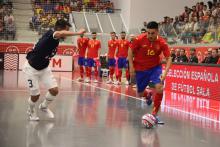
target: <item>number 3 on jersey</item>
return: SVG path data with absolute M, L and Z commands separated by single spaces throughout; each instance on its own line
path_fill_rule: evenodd
M 29 85 L 29 88 L 32 88 L 33 86 L 32 80 L 29 79 L 28 81 Z
M 148 49 L 147 51 L 147 55 L 150 56 L 154 56 L 155 54 L 154 50 Z

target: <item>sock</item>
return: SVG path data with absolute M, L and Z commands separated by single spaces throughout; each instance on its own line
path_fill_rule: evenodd
M 154 105 L 153 109 L 152 114 L 156 116 L 160 108 L 163 96 L 163 93 L 156 93 L 154 99 Z
M 80 77 L 83 78 L 84 70 L 83 66 L 80 66 Z
M 122 72 L 122 70 L 120 68 L 118 71 L 118 81 L 121 82 Z
M 52 94 L 48 91 L 45 96 L 45 98 L 43 102 L 42 103 L 42 107 L 47 108 L 50 103 L 54 100 L 56 96 L 50 95 Z
M 130 70 L 126 69 L 126 77 L 127 81 L 130 81 L 130 76 L 129 71 Z
M 87 79 L 88 77 L 91 81 L 91 67 L 88 67 L 87 70 Z
M 111 79 L 113 82 L 114 69 L 114 67 L 109 67 L 110 80 Z
M 31 97 L 29 97 L 28 102 L 30 110 L 31 110 L 32 112 L 35 107 L 36 102 L 33 102 L 31 99 Z
M 95 79 L 97 80 L 98 78 L 98 69 L 96 65 L 94 68 Z

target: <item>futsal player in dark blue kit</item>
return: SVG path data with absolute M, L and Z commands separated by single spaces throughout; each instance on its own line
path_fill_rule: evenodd
M 28 53 L 26 59 L 27 57 L 27 61 L 24 66 L 23 70 L 26 76 L 26 80 L 30 91 L 30 96 L 28 100 L 28 114 L 29 120 L 38 121 L 39 119 L 36 112 L 35 107 L 36 103 L 38 100 L 40 96 L 39 82 L 43 82 L 45 86 L 48 90 L 48 92 L 46 93 L 44 101 L 39 105 L 39 109 L 49 118 L 54 118 L 54 114 L 53 113 L 48 107 L 48 106 L 55 98 L 58 93 L 58 86 L 49 66 L 50 60 L 56 54 L 58 45 L 59 45 L 59 41 L 64 39 L 69 36 L 81 35 L 86 31 L 83 29 L 81 29 L 77 32 L 68 31 L 71 26 L 68 22 L 62 19 L 57 21 L 55 25 L 54 30 L 50 30 L 45 33 L 39 40 L 33 48 L 33 50 Z

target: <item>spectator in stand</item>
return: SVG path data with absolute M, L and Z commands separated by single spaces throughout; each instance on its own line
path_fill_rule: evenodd
M 7 23 L 10 18 L 12 22 L 13 20 L 14 22 L 14 16 L 12 15 L 13 14 L 8 12 L 4 17 L 4 23 L 6 24 Z
M 4 28 L 3 23 L 4 22 L 0 21 L 0 40 L 4 38 Z
M 180 61 L 179 62 L 183 63 L 188 62 L 188 59 L 185 52 L 185 49 L 181 49 L 180 52 Z
M 217 63 L 219 59 L 218 53 L 218 49 L 213 49 L 212 52 L 211 63 L 213 64 L 217 64 Z
M 195 48 L 191 48 L 190 50 L 189 63 L 198 63 L 198 59 L 196 55 L 196 49 Z
M 218 57 L 219 55 L 218 63 L 216 64 L 220 64 L 220 48 L 218 48 Z
M 6 22 L 6 39 L 8 40 L 10 35 L 11 36 L 12 36 L 13 41 L 15 38 L 16 30 L 14 21 L 13 21 L 11 17 L 10 19 L 9 17 L 8 22 Z
M 176 57 L 175 49 L 171 48 L 171 52 L 172 62 L 174 62 Z
M 180 49 L 176 49 L 176 56 L 174 62 L 180 62 Z
M 147 27 L 147 22 L 145 20 L 143 24 L 146 29 Z
M 211 57 L 212 59 L 212 49 L 210 47 L 207 52 L 208 54 L 207 55 L 202 62 L 202 63 L 211 64 L 211 59 L 212 61 Z

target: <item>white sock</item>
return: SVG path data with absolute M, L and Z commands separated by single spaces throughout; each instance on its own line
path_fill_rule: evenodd
M 43 102 L 42 103 L 42 107 L 47 108 L 50 103 L 54 100 L 56 96 L 51 95 L 50 92 L 47 92 L 45 96 L 45 98 Z
M 35 107 L 35 105 L 36 103 L 31 100 L 31 97 L 29 97 L 28 102 L 30 110 L 31 110 L 32 112 Z

